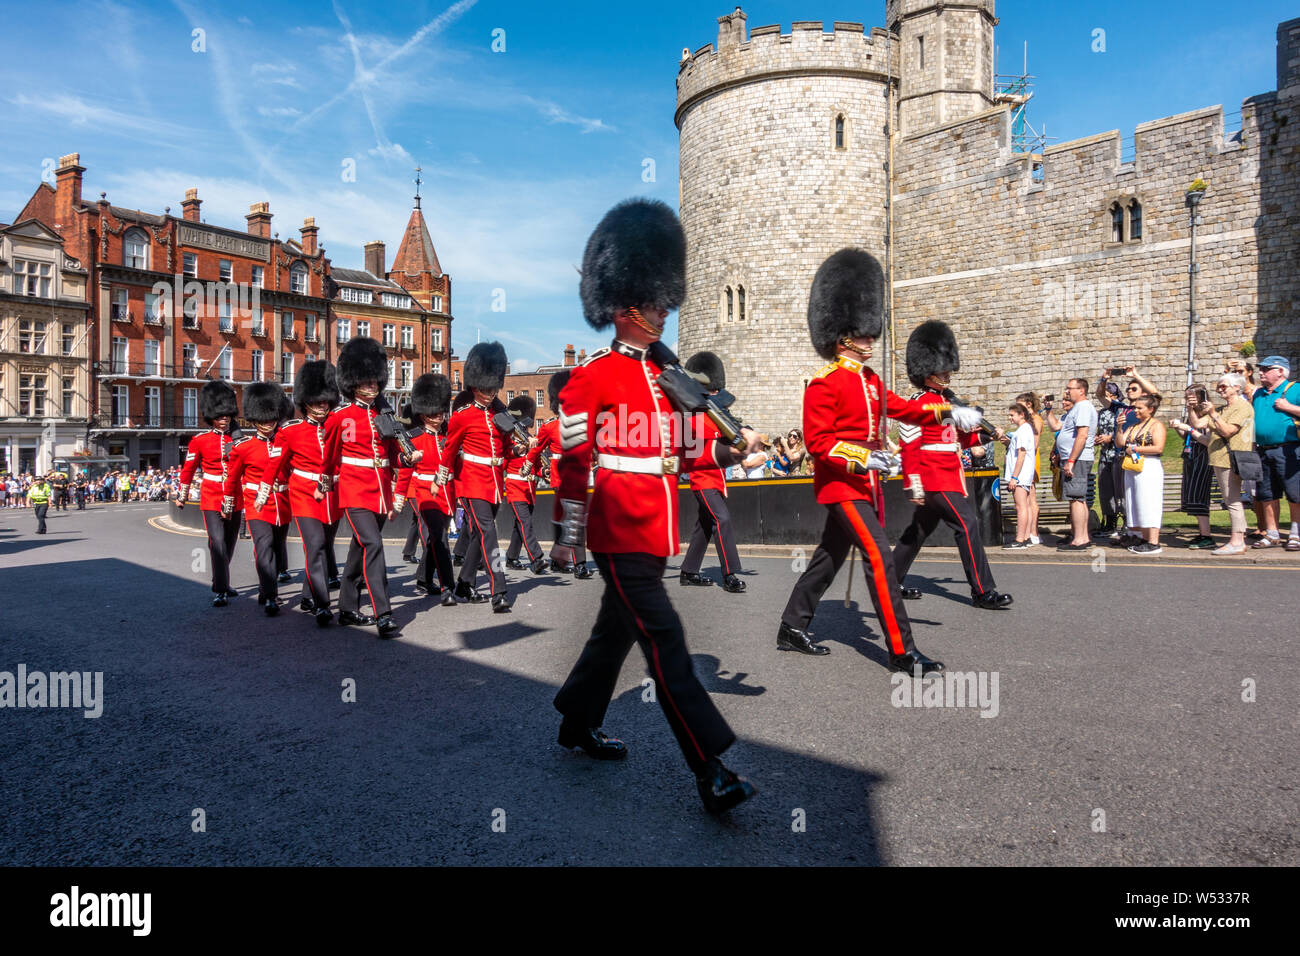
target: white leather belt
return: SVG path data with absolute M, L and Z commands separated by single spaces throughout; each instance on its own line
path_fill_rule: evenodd
M 378 459 L 359 458 L 348 456 L 342 456 L 340 461 L 344 464 L 360 467 L 389 467 L 389 462 L 388 458 Z
M 504 459 L 499 457 L 484 457 L 470 454 L 461 450 L 460 455 L 464 460 L 475 463 L 497 467 L 503 464 Z
M 679 471 L 679 460 L 676 456 L 664 457 L 637 457 L 602 454 L 598 454 L 598 465 L 602 468 L 615 471 L 657 475 L 676 475 Z
M 245 490 L 255 492 L 260 491 L 260 484 L 256 483 L 245 483 L 243 486 Z M 275 485 L 272 489 L 273 492 L 278 493 L 283 493 L 288 491 L 288 485 Z
M 203 473 L 203 480 L 211 481 L 220 483 L 224 481 L 220 474 L 215 474 Z
M 531 476 L 525 476 L 517 474 L 509 473 L 506 476 L 507 479 L 527 482 L 531 482 L 533 480 Z
M 313 482 L 317 482 L 321 479 L 319 473 L 315 473 L 307 472 L 296 468 L 292 470 L 295 475 Z
M 434 482 L 437 478 L 436 474 L 413 473 L 412 476 L 416 481 L 427 482 Z
M 927 444 L 920 446 L 920 450 L 924 451 L 947 452 L 961 452 L 961 447 L 956 443 L 939 443 L 937 444 Z

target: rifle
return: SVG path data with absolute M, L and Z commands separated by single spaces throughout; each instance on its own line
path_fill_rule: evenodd
M 952 406 L 973 408 L 983 416 L 983 410 L 981 407 L 972 405 L 968 402 L 958 397 L 949 389 L 944 389 L 943 396 Z M 996 436 L 996 427 L 987 421 L 987 419 L 982 418 L 978 426 L 978 430 L 990 436 Z
M 745 449 L 747 442 L 741 432 L 743 422 L 728 411 L 735 399 L 728 391 L 721 390 L 715 395 L 710 395 L 707 389 L 684 368 L 675 354 L 659 340 L 646 349 L 649 356 L 663 370 L 655 381 L 672 404 L 683 414 L 703 412 L 717 428 L 724 442 L 738 449 Z
M 493 417 L 493 424 L 505 435 L 511 436 L 516 443 L 526 449 L 531 440 L 528 430 L 534 421 L 530 418 L 522 417 L 517 418 L 507 410 L 496 413 Z
M 406 464 L 411 464 L 417 452 L 406 429 L 399 424 L 394 416 L 393 411 L 384 397 L 380 394 L 374 404 L 377 414 L 376 420 L 380 436 L 384 438 L 396 439 Z

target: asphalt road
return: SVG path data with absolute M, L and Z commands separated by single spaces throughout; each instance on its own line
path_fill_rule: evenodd
M 398 544 L 387 549 L 402 638 L 379 642 L 371 629 L 317 629 L 310 617 L 289 608 L 272 620 L 257 608 L 250 542 L 240 541 L 232 570 L 242 596 L 225 609 L 210 608 L 203 539 L 160 530 L 148 523 L 164 506 L 132 505 L 50 516 L 50 535 L 37 538 L 30 511 L 0 511 L 1 671 L 103 671 L 102 717 L 67 709 L 0 709 L 0 857 L 13 864 L 1300 864 L 1298 739 L 1300 565 L 1112 567 L 1099 572 L 1090 557 L 994 564 L 998 587 L 1017 596 L 1010 612 L 979 612 L 970 607 L 959 564 L 920 560 L 913 569 L 926 597 L 908 605 L 919 647 L 957 671 L 997 675 L 996 709 L 899 706 L 859 567 L 850 608 L 844 606 L 846 573 L 829 590 L 812 627 L 834 652 L 816 659 L 776 651 L 776 621 L 796 577 L 793 557 L 749 559 L 748 594 L 667 586 L 685 622 L 698 673 L 741 738 L 724 759 L 755 782 L 759 796 L 720 821 L 705 814 L 658 705 L 643 701 L 644 662 L 632 651 L 605 723 L 631 750 L 625 763 L 600 763 L 556 747 L 553 697 L 588 634 L 603 584 L 511 574 L 517 603 L 512 616 L 493 616 L 486 605 L 445 609 L 415 598 Z M 355 681 L 355 703 L 342 700 L 347 680 Z

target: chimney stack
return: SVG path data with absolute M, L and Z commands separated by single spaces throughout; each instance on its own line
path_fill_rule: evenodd
M 196 222 L 200 222 L 200 211 L 201 201 L 198 197 L 198 193 L 197 188 L 191 188 L 186 190 L 185 199 L 181 204 L 183 212 L 183 218 L 187 221 Z
M 363 246 L 364 254 L 364 264 L 366 270 L 381 279 L 386 277 L 386 247 L 383 241 L 377 240 L 367 243 Z
M 571 344 L 565 344 L 563 363 L 564 367 L 571 367 L 575 365 L 575 355 L 574 346 Z
M 584 347 L 579 353 L 577 357 L 577 364 L 581 364 L 585 361 L 587 356 Z
M 718 39 L 716 48 L 718 52 L 735 48 L 748 41 L 746 24 L 747 16 L 738 5 L 732 14 L 718 18 Z
M 245 216 L 248 224 L 247 230 L 249 234 L 267 239 L 271 239 L 271 231 L 272 215 L 269 210 L 269 202 L 262 202 L 250 204 L 250 212 Z
M 304 220 L 303 225 L 300 230 L 302 238 L 301 244 L 304 252 L 307 256 L 313 256 L 317 254 L 317 238 L 318 228 L 315 224 L 314 217 L 309 217 Z
M 80 208 L 81 200 L 82 175 L 86 169 L 79 164 L 79 152 L 62 156 L 56 173 L 55 228 L 61 230 L 71 227 L 74 221 L 76 210 Z

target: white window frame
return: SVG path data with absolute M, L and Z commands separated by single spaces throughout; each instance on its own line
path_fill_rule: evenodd
M 251 267 L 251 286 L 258 288 L 264 288 L 264 266 L 255 265 Z
M 197 278 L 197 254 L 190 252 L 184 252 L 182 256 L 182 268 L 184 277 L 193 278 Z
M 434 328 L 431 333 L 431 350 L 435 352 L 439 352 L 443 351 L 442 344 L 442 334 L 443 330 L 440 328 Z
M 198 389 L 186 387 L 183 391 L 183 426 L 189 428 L 199 428 L 198 403 Z
M 131 227 L 123 235 L 122 260 L 124 267 L 144 270 L 149 270 L 150 245 L 148 235 L 146 231 L 137 227 Z M 137 250 L 139 254 L 135 254 L 132 249 Z
M 110 311 L 111 321 L 130 322 L 131 318 L 129 308 L 129 291 L 123 287 L 116 287 L 110 290 Z
M 393 348 L 396 344 L 396 326 L 391 323 L 384 323 L 382 327 L 382 344 L 388 348 Z
M 357 320 L 357 338 L 364 338 L 369 337 L 370 331 L 370 322 L 366 320 Z
M 250 380 L 254 382 L 262 381 L 264 377 L 264 354 L 262 350 L 258 349 L 254 349 L 250 351 Z
M 298 262 L 291 266 L 290 271 L 290 291 L 297 294 L 307 295 L 309 286 L 308 269 L 305 264 Z
M 130 339 L 120 336 L 114 336 L 111 341 L 110 364 L 110 371 L 114 374 L 129 374 Z M 119 363 L 118 352 L 120 345 L 121 357 Z
M 229 381 L 233 380 L 233 349 L 224 347 L 220 354 L 219 365 L 219 377 L 224 380 Z
M 293 384 L 294 378 L 293 353 L 288 351 L 281 352 L 280 375 L 281 384 L 289 385 Z
M 401 329 L 401 347 L 404 349 L 410 349 L 414 347 L 414 328 L 408 325 L 404 325 Z
M 113 385 L 111 391 L 110 409 L 111 423 L 115 426 L 129 425 L 130 419 L 129 388 L 124 385 Z
M 161 355 L 161 344 L 158 339 L 147 338 L 143 339 L 144 360 L 144 375 L 161 375 L 160 367 Z
M 223 259 L 219 261 L 219 281 L 227 283 L 233 282 L 233 264 L 231 260 L 225 260 Z
M 401 387 L 405 389 L 411 387 L 413 376 L 413 362 L 409 361 L 403 361 L 400 366 L 401 372 Z
M 197 345 L 194 343 L 182 343 L 182 377 L 187 378 L 196 378 L 198 375 L 198 368 Z
M 351 332 L 351 319 L 341 318 L 336 321 L 336 339 L 339 344 L 345 343 L 350 340 Z
M 157 386 L 147 386 L 144 390 L 144 425 L 157 428 L 161 423 L 161 388 Z

